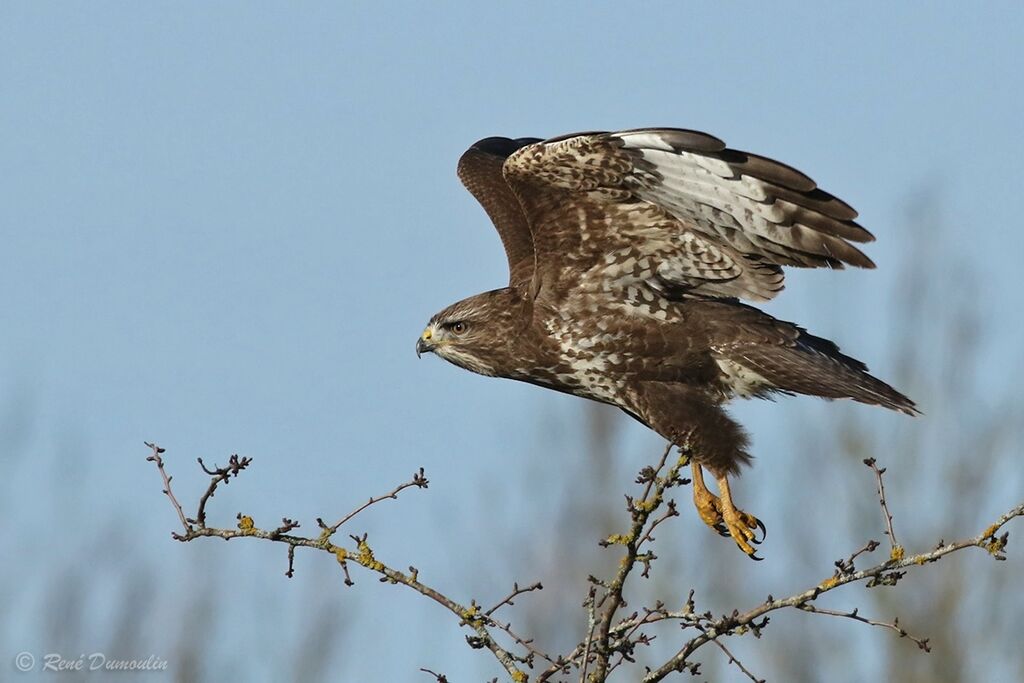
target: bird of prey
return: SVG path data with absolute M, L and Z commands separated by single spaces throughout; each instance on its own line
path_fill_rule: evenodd
M 480 374 L 513 379 L 614 405 L 691 454 L 694 502 L 702 519 L 753 558 L 763 524 L 734 505 L 728 482 L 750 459 L 746 432 L 722 408 L 731 398 L 796 394 L 851 399 L 914 415 L 914 402 L 868 372 L 864 364 L 840 352 L 836 344 L 746 304 L 771 300 L 783 287 L 783 266 L 843 268 L 845 264 L 870 269 L 875 264 L 852 244 L 873 241 L 872 234 L 856 223 L 857 212 L 796 169 L 761 156 L 731 149 L 715 136 L 684 129 L 653 128 L 610 132 L 584 132 L 548 139 L 491 137 L 475 143 L 459 160 L 457 175 L 493 221 L 508 257 L 509 286 L 460 300 L 435 314 L 416 343 L 416 353 L 431 352 L 458 366 Z M 705 469 L 716 479 L 719 496 L 710 493 L 702 477 Z

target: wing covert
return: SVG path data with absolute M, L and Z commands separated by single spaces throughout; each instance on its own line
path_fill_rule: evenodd
M 811 178 L 787 165 L 756 155 L 727 148 L 721 140 L 700 132 L 675 129 L 642 129 L 610 133 L 591 133 L 566 136 L 522 147 L 504 162 L 503 173 L 521 201 L 532 230 L 538 271 L 573 260 L 574 270 L 585 272 L 609 254 L 635 254 L 637 261 L 653 258 L 652 269 L 632 273 L 638 278 L 655 275 L 664 283 L 709 296 L 734 296 L 754 300 L 771 299 L 783 286 L 782 266 L 843 268 L 844 264 L 870 268 L 875 265 L 850 242 L 870 242 L 874 237 L 854 221 L 857 214 L 849 205 L 819 189 Z M 592 276 L 608 275 L 594 270 Z

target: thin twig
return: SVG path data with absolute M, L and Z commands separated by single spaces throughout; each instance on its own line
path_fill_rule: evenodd
M 865 553 L 872 553 L 878 548 L 879 543 L 872 539 L 867 542 L 864 546 L 854 552 L 847 558 L 838 560 L 834 563 L 839 573 L 846 574 L 852 573 L 855 569 L 854 563 L 857 557 Z
M 872 620 L 859 615 L 859 610 L 856 608 L 849 612 L 844 612 L 817 607 L 811 603 L 796 606 L 805 612 L 852 619 L 869 625 L 893 630 L 901 637 L 907 638 L 914 642 L 923 651 L 930 653 L 931 649 L 928 638 L 918 638 L 912 635 L 900 626 L 897 617 L 892 623 Z
M 655 539 L 652 534 L 656 527 L 671 518 L 679 515 L 675 502 L 672 500 L 668 500 L 666 506 L 666 510 L 664 514 L 652 522 L 646 532 L 638 543 L 638 547 L 645 542 L 653 542 Z
M 489 619 L 488 624 L 500 629 L 508 635 L 521 647 L 529 653 L 524 657 L 518 659 L 532 667 L 534 657 L 540 657 L 552 665 L 561 665 L 562 663 L 560 659 L 545 652 L 536 647 L 532 638 L 525 638 L 517 634 L 512 628 L 509 622 L 503 623 L 493 619 Z
M 644 468 L 636 482 L 644 485 L 642 499 L 627 499 L 632 524 L 628 533 L 607 538 L 602 546 L 623 545 L 627 551 L 617 572 L 610 582 L 589 576 L 591 584 L 584 606 L 588 614 L 587 635 L 567 657 L 549 655 L 492 615 L 521 594 L 542 589 L 539 582 L 521 589 L 516 582 L 511 593 L 484 613 L 474 600 L 467 607 L 420 581 L 418 571 L 410 566 L 408 572 L 399 571 L 377 559 L 365 536 L 350 536 L 353 545 L 339 545 L 331 541 L 334 532 L 372 504 L 397 496 L 405 488 L 428 485 L 422 469 L 411 480 L 384 495 L 368 501 L 330 527 L 317 519 L 321 533 L 315 539 L 292 533 L 300 524 L 285 517 L 275 529 L 259 529 L 250 516 L 239 514 L 237 529 L 206 527 L 205 506 L 219 484 L 228 482 L 251 462 L 233 455 L 227 467 L 210 469 L 200 463 L 212 481 L 200 500 L 196 517 L 189 520 L 173 492 L 159 446 L 147 443 L 152 452 L 147 459 L 155 464 L 164 484 L 164 491 L 178 515 L 184 532 L 171 534 L 182 543 L 201 538 L 254 538 L 286 544 L 288 551 L 288 576 L 294 575 L 294 549 L 301 547 L 331 553 L 342 568 L 346 584 L 352 585 L 348 564 L 352 562 L 378 575 L 381 581 L 405 585 L 453 613 L 471 633 L 466 638 L 471 647 L 488 649 L 515 682 L 528 680 L 520 664 L 532 668 L 538 656 L 550 664 L 536 679 L 542 683 L 578 667 L 581 682 L 606 680 L 608 673 L 625 662 L 633 662 L 634 648 L 654 639 L 643 631 L 645 625 L 671 620 L 698 631 L 671 658 L 645 675 L 644 682 L 660 681 L 674 672 L 699 673 L 699 664 L 690 660 L 695 651 L 712 642 L 752 681 L 758 680 L 722 642 L 723 637 L 751 632 L 757 637 L 768 622 L 768 613 L 788 607 L 819 614 L 846 618 L 893 631 L 915 642 L 923 650 L 929 650 L 928 640 L 910 635 L 896 620 L 890 623 L 863 618 L 855 608 L 850 613 L 819 608 L 813 603 L 820 595 L 857 581 L 869 586 L 894 584 L 912 567 L 937 561 L 946 555 L 971 547 L 980 547 L 999 560 L 1003 560 L 1009 532 L 999 533 L 1010 520 L 1024 515 L 1024 504 L 1011 508 L 978 536 L 949 543 L 941 542 L 930 551 L 906 557 L 896 540 L 882 482 L 883 467 L 879 469 L 872 458 L 865 462 L 876 472 L 880 505 L 885 513 L 892 552 L 887 560 L 857 571 L 854 561 L 879 547 L 874 540 L 837 563 L 835 574 L 818 585 L 780 600 L 770 596 L 762 603 L 745 612 L 736 611 L 716 618 L 709 612 L 695 613 L 692 590 L 682 609 L 670 612 L 660 602 L 621 619 L 615 615 L 625 604 L 622 593 L 635 565 L 643 563 L 645 577 L 655 556 L 652 551 L 639 552 L 642 543 L 654 543 L 653 530 L 674 514 L 674 504 L 665 497 L 667 490 L 684 482 L 678 471 L 688 461 L 685 453 L 666 471 L 671 445 L 663 454 L 656 468 Z M 507 650 L 493 636 L 500 629 L 516 643 Z M 422 669 L 443 683 L 444 675 Z M 663 505 L 669 509 L 655 518 L 654 512 Z
M 179 511 L 185 530 L 185 534 L 173 534 L 178 541 L 187 542 L 203 537 L 212 537 L 230 540 L 237 538 L 253 538 L 286 544 L 292 553 L 296 547 L 304 547 L 331 553 L 341 565 L 347 585 L 352 583 L 348 573 L 348 562 L 353 561 L 368 570 L 379 574 L 382 580 L 404 585 L 429 598 L 459 617 L 462 623 L 475 633 L 466 639 L 472 647 L 489 649 L 514 681 L 525 680 L 525 673 L 516 665 L 522 658 L 508 651 L 495 641 L 487 626 L 487 620 L 476 607 L 468 608 L 418 580 L 418 572 L 412 570 L 407 574 L 391 567 L 377 559 L 365 537 L 352 537 L 356 544 L 354 549 L 336 545 L 323 535 L 314 539 L 281 532 L 288 524 L 288 520 L 283 520 L 284 524 L 276 529 L 266 530 L 258 528 L 250 517 L 239 514 L 238 529 L 225 529 L 189 524 L 170 487 L 171 478 L 166 474 L 160 454 L 164 450 L 147 443 L 154 452 L 146 459 L 155 462 L 164 480 L 167 496 Z M 222 474 L 224 470 L 231 470 L 230 476 L 236 475 L 250 463 L 248 458 L 235 460 L 235 455 L 227 468 L 208 469 L 200 463 L 206 473 L 213 478 L 200 504 L 211 497 L 215 485 L 228 480 Z M 394 497 L 398 491 L 409 486 L 426 487 L 427 482 L 421 470 L 408 485 L 403 485 L 382 498 Z M 333 529 L 337 528 L 371 503 L 362 506 L 342 519 Z
M 522 589 L 519 587 L 518 583 L 514 583 L 512 592 L 484 613 L 484 615 L 489 617 L 500 608 L 505 605 L 513 605 L 513 599 L 525 593 L 537 590 L 542 590 L 543 586 L 540 582 L 536 582 Z
M 864 464 L 871 468 L 876 477 L 878 495 L 880 504 L 886 520 L 887 530 L 886 532 L 890 539 L 891 545 L 891 557 L 895 560 L 899 559 L 903 552 L 903 548 L 899 544 L 896 539 L 893 526 L 893 518 L 890 512 L 886 501 L 883 478 L 886 468 L 878 468 L 875 458 L 868 458 L 863 460 Z
M 410 487 L 428 488 L 429 481 L 425 476 L 422 466 L 413 476 L 411 480 L 403 483 L 399 485 L 389 492 L 383 495 L 376 497 L 372 497 L 366 502 L 347 514 L 338 521 L 332 525 L 328 526 L 320 519 L 317 520 L 322 529 L 328 532 L 328 536 L 333 534 L 343 525 L 362 512 L 369 507 L 382 501 L 390 499 L 397 499 L 400 492 Z
M 755 683 L 766 683 L 764 679 L 759 679 L 750 671 L 745 667 L 742 663 L 718 638 L 715 638 L 710 641 L 721 649 L 729 659 L 730 663 L 735 664 L 749 679 Z
M 171 486 L 171 478 L 166 472 L 161 454 L 167 450 L 154 444 L 156 443 L 145 442 L 143 443 L 152 450 L 152 454 L 147 457 L 147 461 L 154 462 L 163 480 L 163 492 L 170 500 L 186 533 L 190 532 L 192 528 L 188 521 L 181 505 L 173 493 Z M 177 539 L 179 535 L 171 533 Z
M 584 603 L 587 609 L 588 623 L 587 636 L 583 648 L 580 666 L 581 672 L 579 682 L 585 683 L 590 657 L 590 651 L 593 641 L 594 632 L 596 627 L 596 615 L 595 611 L 596 591 L 595 587 L 591 586 L 589 590 L 587 599 Z
M 436 679 L 436 683 L 448 683 L 448 678 L 444 674 L 436 673 L 430 669 L 424 668 L 420 668 L 419 670 L 432 676 Z
M 990 526 L 977 536 L 945 544 L 932 550 L 895 560 L 890 559 L 872 567 L 840 576 L 834 576 L 818 585 L 784 599 L 770 599 L 743 614 L 734 614 L 715 620 L 708 625 L 706 632 L 690 640 L 671 658 L 661 666 L 649 672 L 642 680 L 646 683 L 660 681 L 686 664 L 694 652 L 713 638 L 734 633 L 740 628 L 755 626 L 758 619 L 771 612 L 788 607 L 798 607 L 817 599 L 820 595 L 850 583 L 874 580 L 878 581 L 894 570 L 913 567 L 937 561 L 947 555 L 967 548 L 976 547 L 984 549 L 997 559 L 1006 559 L 1003 553 L 1007 540 L 1007 533 L 997 536 L 997 532 L 1013 518 L 1024 516 L 1024 502 L 1005 512 Z
M 236 476 L 247 467 L 253 461 L 248 457 L 241 458 L 236 454 L 230 456 L 228 466 L 221 468 L 215 465 L 213 470 L 206 467 L 201 457 L 196 459 L 205 473 L 211 476 L 210 484 L 200 499 L 196 516 L 193 521 L 202 528 L 206 525 L 206 507 L 208 500 L 214 496 L 218 486 L 222 483 L 227 484 L 232 476 Z

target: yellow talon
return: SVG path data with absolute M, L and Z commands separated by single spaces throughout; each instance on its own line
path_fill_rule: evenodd
M 692 461 L 691 468 L 693 475 L 693 490 L 694 502 L 702 520 L 722 536 L 731 536 L 743 552 L 755 560 L 759 560 L 751 543 L 758 544 L 763 540 L 765 532 L 764 524 L 755 517 L 736 508 L 732 502 L 727 478 L 723 475 L 717 478 L 721 498 L 711 494 L 704 483 L 702 469 L 698 463 Z M 755 529 L 760 529 L 762 533 L 760 540 L 756 538 Z

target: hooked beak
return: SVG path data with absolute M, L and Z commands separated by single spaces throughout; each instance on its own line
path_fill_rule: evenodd
M 423 333 L 416 343 L 416 353 L 418 358 L 424 353 L 432 352 L 436 346 L 431 343 L 432 334 L 432 330 L 428 328 Z

